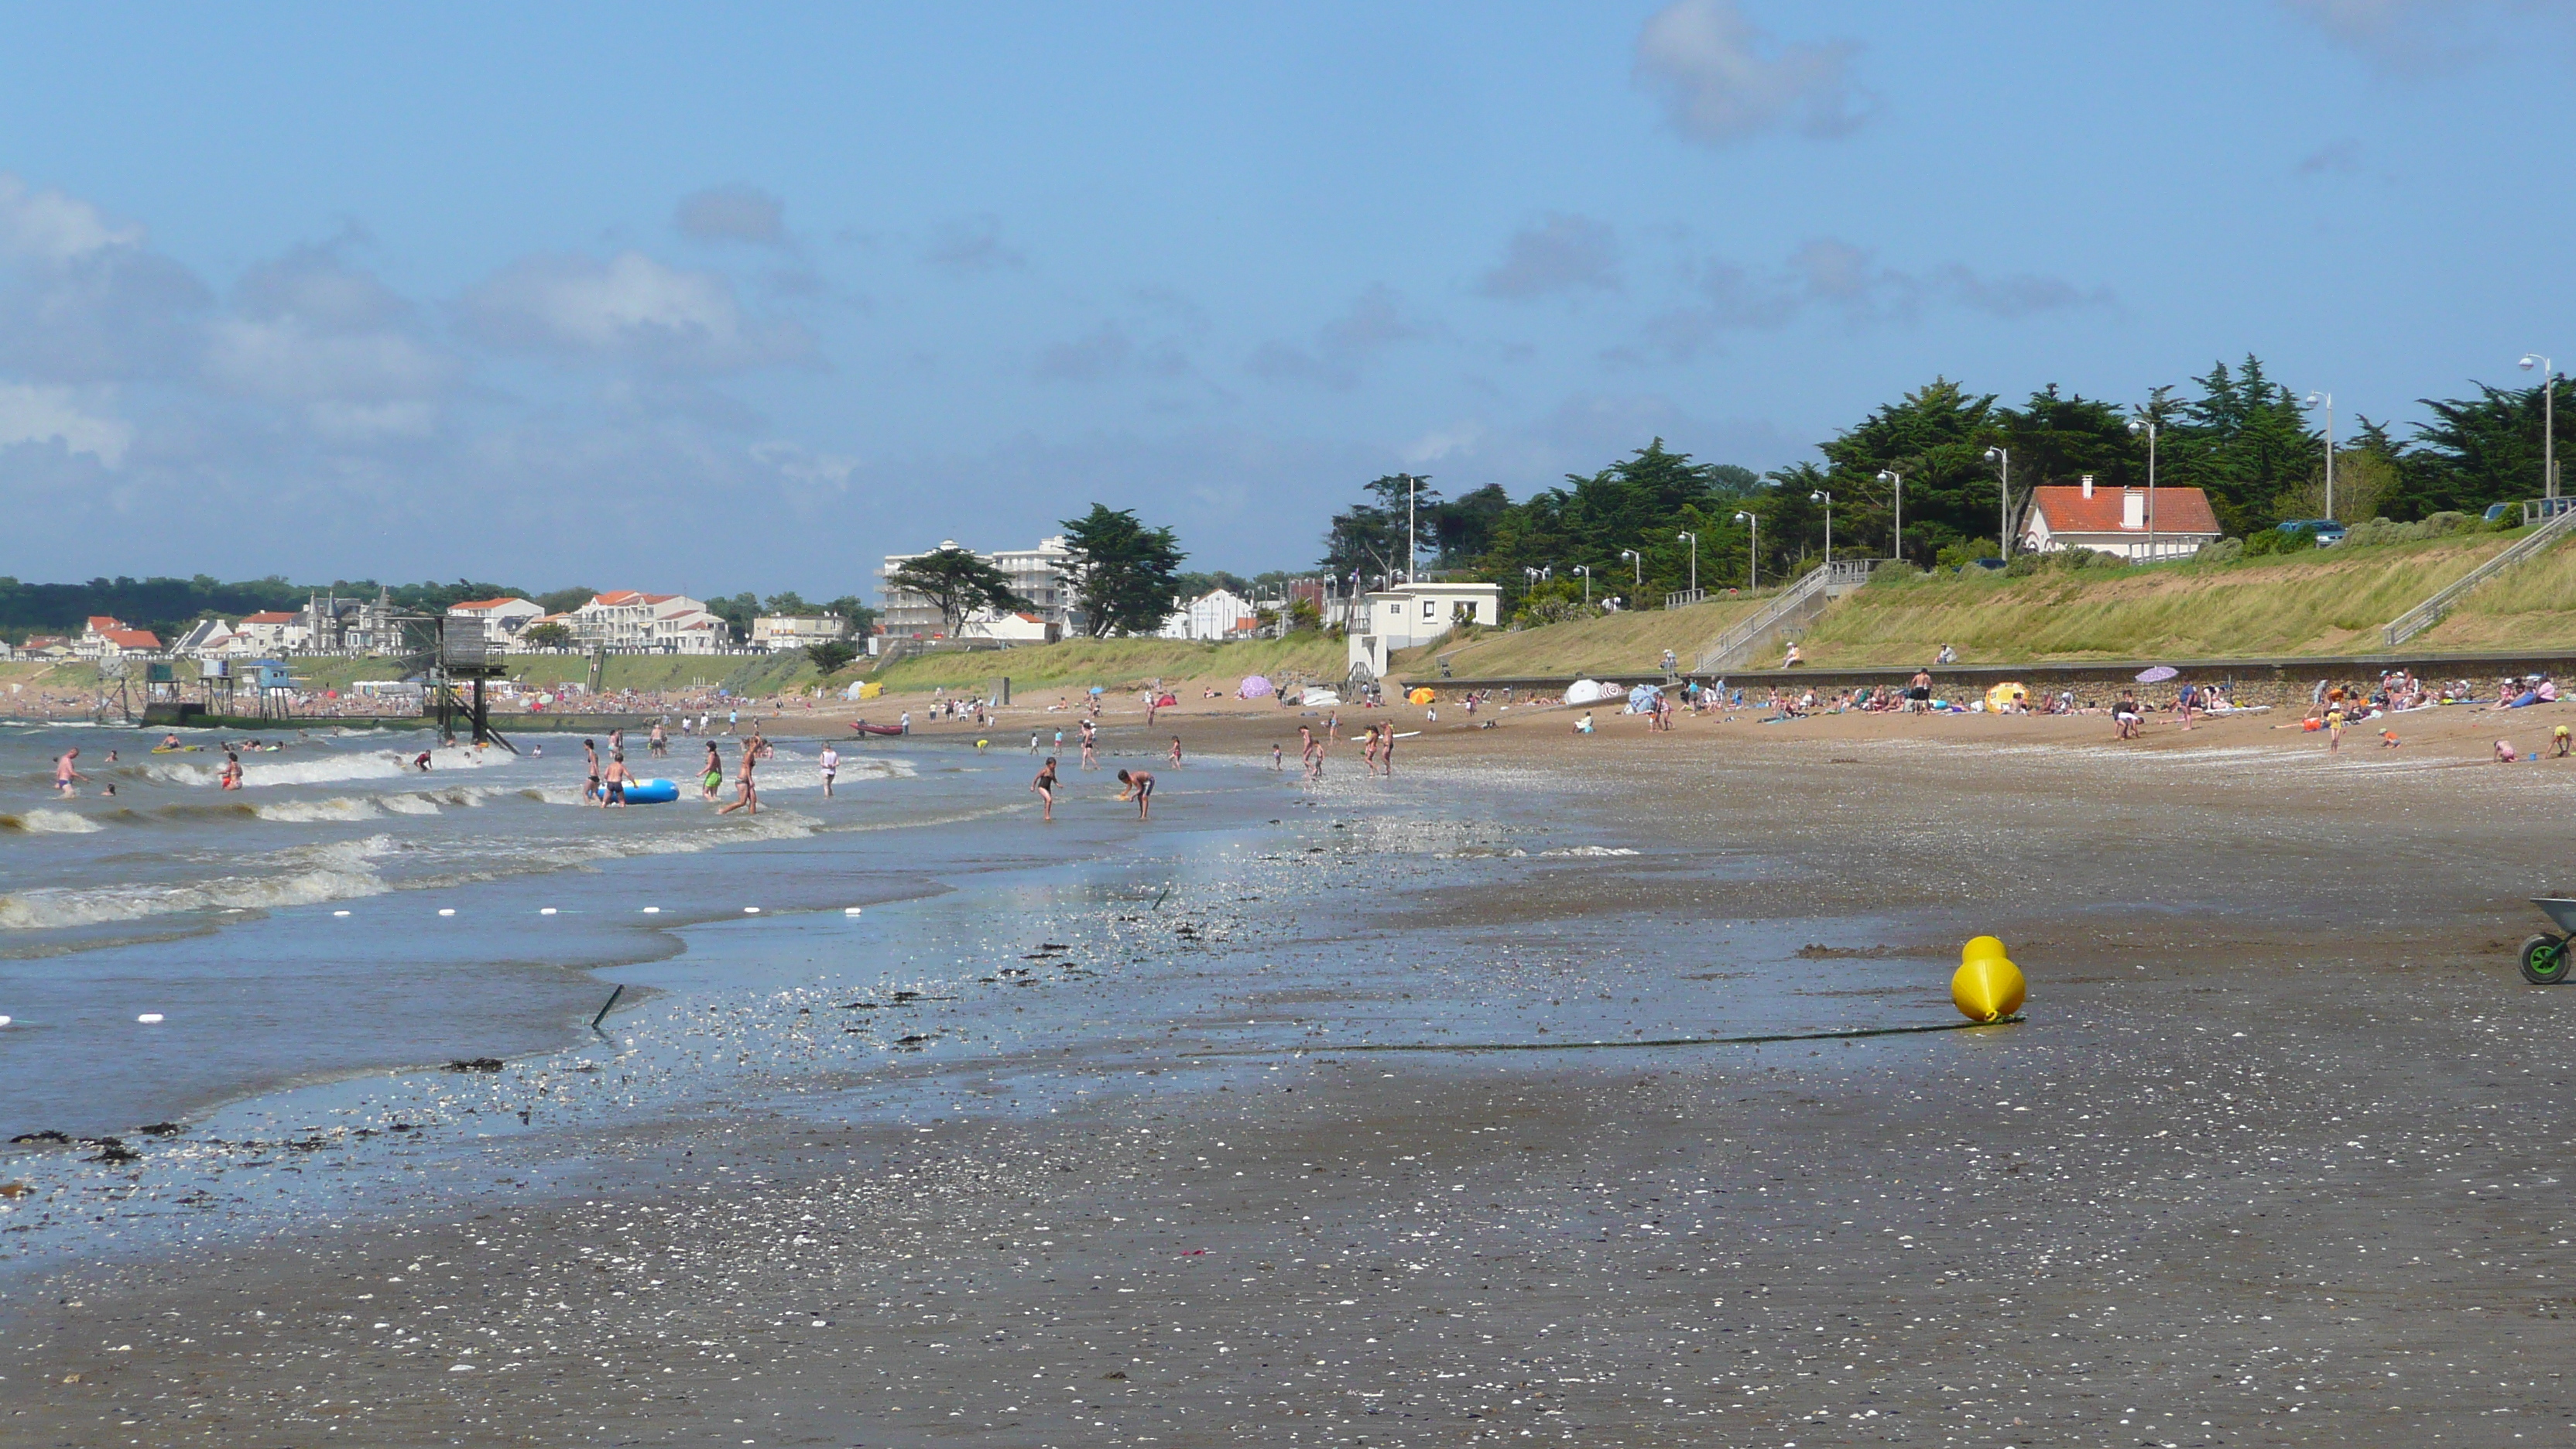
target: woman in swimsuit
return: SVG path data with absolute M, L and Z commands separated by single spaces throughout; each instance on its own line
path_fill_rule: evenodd
M 1049 756 L 1035 777 L 1030 788 L 1041 797 L 1043 809 L 1043 821 L 1051 823 L 1054 794 L 1057 787 L 1057 758 Z

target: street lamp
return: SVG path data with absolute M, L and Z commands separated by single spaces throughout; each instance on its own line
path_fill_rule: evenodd
M 1748 548 L 1749 572 L 1749 588 L 1758 589 L 1758 516 L 1747 512 L 1739 511 L 1734 516 L 1735 521 L 1747 523 L 1751 528 Z
M 2132 419 L 2127 426 L 2132 436 L 2143 432 L 2149 444 L 2149 473 L 2147 497 L 2148 557 L 2150 562 L 2154 561 L 2156 545 L 2156 490 L 2159 424 L 2152 417 L 2143 419 Z
M 2311 404 L 2323 402 L 2326 418 L 2324 517 L 2330 521 L 2335 518 L 2334 501 L 2334 477 L 2335 437 L 2333 417 L 2333 402 L 2331 393 L 2312 391 L 2305 400 Z
M 1696 548 L 1698 536 L 1695 532 L 1682 532 L 1677 535 L 1677 541 L 1688 541 L 1690 548 L 1690 587 L 1693 592 L 1697 593 L 1696 574 Z
M 2558 478 L 2554 461 L 2554 411 L 2555 373 L 2553 360 L 2535 353 L 2526 353 L 2520 361 L 2522 370 L 2532 370 L 2536 361 L 2544 371 L 2544 499 L 2555 499 L 2558 495 Z
M 1811 491 L 1811 502 L 1822 503 L 1825 511 L 1825 562 L 1829 567 L 1832 561 L 1832 514 L 1833 498 L 1830 491 Z
M 1985 460 L 1999 465 L 1999 557 L 2010 560 L 2010 517 L 2009 450 L 2001 446 L 1991 446 L 1984 451 Z
M 1901 541 L 1901 515 L 1902 475 L 1893 470 L 1881 470 L 1876 477 L 1878 481 L 1891 483 L 1894 487 L 1893 530 L 1894 545 L 1892 551 L 1894 558 L 1901 561 L 1902 556 Z
M 1642 563 L 1641 556 L 1636 550 L 1621 550 L 1619 557 L 1632 562 L 1632 590 L 1642 592 Z
M 1592 569 L 1588 566 L 1574 566 L 1572 571 L 1583 576 L 1584 580 L 1584 604 L 1589 607 L 1591 600 Z

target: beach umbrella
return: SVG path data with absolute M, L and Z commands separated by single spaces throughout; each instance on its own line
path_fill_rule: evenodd
M 1428 686 L 1419 686 L 1408 693 L 1407 698 L 1410 703 L 1419 706 L 1427 706 L 1436 702 L 1436 692 Z
M 2154 684 L 2175 678 L 2180 671 L 2170 666 L 2155 666 L 2144 671 L 2135 677 L 2137 682 L 2143 684 Z
M 1088 694 L 1095 696 L 1100 695 L 1104 693 L 1104 687 L 1096 685 L 1089 687 Z
M 1268 678 L 1256 674 L 1244 678 L 1240 683 L 1238 689 L 1238 698 L 1247 699 L 1269 697 L 1275 694 L 1275 687 Z

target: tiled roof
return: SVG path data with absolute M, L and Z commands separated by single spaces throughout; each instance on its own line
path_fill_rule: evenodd
M 245 616 L 242 621 L 243 625 L 256 624 L 283 624 L 295 622 L 300 616 L 294 613 L 279 611 L 266 611 Z
M 2042 486 L 2034 489 L 2033 505 L 2053 534 L 2142 532 L 2144 527 L 2123 528 L 2123 488 L 2097 487 L 2092 498 L 2084 498 L 2081 486 Z M 2222 532 L 2203 490 L 2192 487 L 2161 487 L 2154 490 L 2156 523 L 2158 533 L 2218 535 Z

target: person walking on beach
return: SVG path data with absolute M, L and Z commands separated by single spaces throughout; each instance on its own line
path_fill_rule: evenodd
M 2132 691 L 2124 689 L 2112 708 L 2117 728 L 2117 738 L 2125 740 L 2138 738 L 2139 729 L 2139 708 Z
M 662 722 L 657 719 L 651 728 L 648 743 L 649 752 L 653 757 L 660 758 L 668 755 L 668 739 Z
M 1133 798 L 1139 806 L 1139 821 L 1149 818 L 1150 798 L 1154 785 L 1154 778 L 1149 772 L 1120 770 L 1117 778 L 1127 787 L 1118 798 L 1121 802 Z
M 824 745 L 818 760 L 818 766 L 826 799 L 833 798 L 839 757 L 837 749 L 829 742 Z
M 2339 753 L 2341 740 L 2346 726 L 2345 717 L 2341 709 L 2330 710 L 2326 718 L 2329 753 Z
M 1283 768 L 1283 754 L 1282 747 L 1278 742 L 1274 741 L 1272 752 L 1273 756 L 1272 765 L 1273 772 L 1281 772 Z
M 1380 744 L 1380 725 L 1372 723 L 1367 729 L 1363 737 L 1364 774 L 1372 778 L 1376 776 Z
M 605 771 L 602 808 L 609 806 L 624 808 L 626 803 L 626 788 L 634 779 L 628 768 L 623 751 L 614 751 Z
M 1041 736 L 1039 731 L 1033 728 L 1028 753 L 1037 754 L 1039 750 Z
M 742 751 L 737 775 L 738 797 L 734 802 L 719 808 L 716 813 L 721 816 L 737 810 L 746 810 L 749 815 L 757 815 L 757 798 L 754 772 L 761 755 L 756 738 L 746 741 Z
M 1385 728 L 1380 743 L 1380 755 L 1379 764 L 1386 778 L 1392 779 L 1394 758 L 1396 743 L 1396 734 L 1390 722 Z
M 1175 768 L 1181 767 L 1183 754 L 1181 737 L 1177 735 L 1171 737 L 1171 744 L 1168 754 L 1171 765 Z
M 1030 789 L 1041 797 L 1043 810 L 1042 822 L 1051 823 L 1053 805 L 1058 782 L 1056 757 L 1047 757 L 1040 770 L 1034 778 Z
M 718 744 L 710 737 L 705 743 L 706 757 L 702 774 L 702 800 L 711 804 L 717 799 L 723 776 L 723 768 Z
M 75 782 L 89 778 L 76 770 L 76 762 L 80 752 L 77 746 L 68 748 L 55 762 L 55 787 L 60 798 L 69 799 L 76 797 Z
M 1078 722 L 1081 750 L 1080 768 L 1087 770 L 1097 768 L 1096 744 L 1097 740 L 1097 722 L 1085 717 Z M 1059 750 L 1061 743 L 1061 732 L 1059 731 Z
M 605 798 L 602 788 L 602 766 L 594 741 L 586 738 L 583 742 L 586 766 L 585 803 L 604 806 Z

